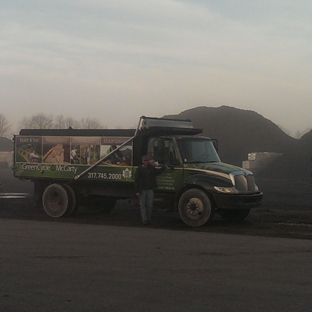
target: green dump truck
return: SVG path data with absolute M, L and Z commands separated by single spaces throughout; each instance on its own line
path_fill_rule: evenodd
M 155 200 L 165 202 L 160 206 L 167 210 L 178 210 L 181 218 L 188 226 L 202 226 L 217 213 L 227 220 L 243 220 L 252 208 L 258 207 L 261 203 L 263 194 L 258 190 L 252 172 L 220 161 L 213 140 L 200 135 L 203 130 L 194 128 L 191 121 L 148 117 L 141 116 L 136 129 L 23 129 L 14 138 L 14 176 L 20 179 L 28 179 L 34 182 L 34 199 L 36 207 L 42 207 L 49 216 L 54 217 L 68 216 L 74 213 L 78 207 L 84 205 L 91 208 L 109 211 L 114 207 L 117 199 L 135 198 L 134 179 L 137 166 L 141 164 L 142 155 L 148 154 L 161 164 L 167 165 L 168 169 L 157 177 L 158 187 L 155 191 Z

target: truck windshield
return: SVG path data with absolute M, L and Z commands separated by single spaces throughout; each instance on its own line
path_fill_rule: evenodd
M 200 163 L 217 162 L 221 162 L 218 155 L 211 140 L 207 139 L 199 138 L 182 138 L 177 140 L 183 159 L 183 163 Z

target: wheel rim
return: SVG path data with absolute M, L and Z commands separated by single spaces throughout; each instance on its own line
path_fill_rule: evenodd
M 210 201 L 208 196 L 202 191 L 198 189 L 190 189 L 184 192 L 180 198 L 178 206 L 179 213 L 181 218 L 187 225 L 195 227 L 200 226 L 204 224 L 212 217 L 213 213 L 213 209 Z
M 58 184 L 50 184 L 45 190 L 43 194 L 42 200 L 44 209 L 47 214 L 52 217 L 60 217 L 64 215 L 65 214 L 68 207 L 68 195 L 64 187 Z
M 50 209 L 54 211 L 58 211 L 62 205 L 63 202 L 59 194 L 60 193 L 54 192 L 53 192 L 50 197 L 51 203 Z
M 186 211 L 189 217 L 194 218 L 196 218 L 203 213 L 204 207 L 203 202 L 198 198 L 191 198 L 187 204 L 186 205 Z

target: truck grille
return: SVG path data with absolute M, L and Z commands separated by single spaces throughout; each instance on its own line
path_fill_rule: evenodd
M 234 175 L 235 188 L 239 191 L 242 192 L 254 192 L 256 191 L 255 187 L 255 183 L 254 176 L 252 175 L 248 175 L 241 174 L 237 175 Z

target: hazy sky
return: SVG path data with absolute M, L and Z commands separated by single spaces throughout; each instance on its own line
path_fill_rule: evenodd
M 1 112 L 13 123 L 39 113 L 56 116 L 61 115 L 79 120 L 84 117 L 96 118 L 107 127 L 134 127 L 141 115 L 160 117 L 166 114 L 177 114 L 185 110 L 199 106 L 218 107 L 224 105 L 255 111 L 293 133 L 311 129 L 312 69 L 312 0 L 306 0 L 109 0 L 0 0 L 0 94 Z

